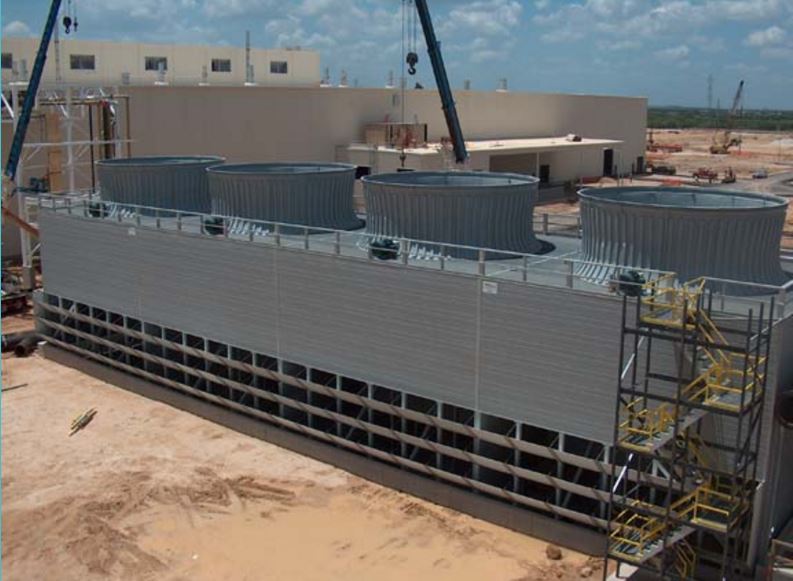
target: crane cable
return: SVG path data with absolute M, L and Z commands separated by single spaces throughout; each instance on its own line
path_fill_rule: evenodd
M 74 0 L 74 5 L 72 0 L 68 0 L 66 10 L 62 22 L 66 34 L 69 34 L 73 30 L 76 34 L 79 24 L 77 17 L 77 2 Z
M 407 14 L 407 31 L 408 45 L 406 57 L 406 62 L 408 65 L 408 72 L 411 76 L 416 74 L 416 65 L 419 59 L 416 51 L 417 37 L 417 16 L 413 0 L 405 0 L 404 6 L 406 6 Z

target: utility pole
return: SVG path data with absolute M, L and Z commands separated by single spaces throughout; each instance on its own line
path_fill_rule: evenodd
M 712 74 L 709 74 L 707 78 L 707 102 L 708 109 L 711 113 L 713 109 L 713 87 L 714 79 Z

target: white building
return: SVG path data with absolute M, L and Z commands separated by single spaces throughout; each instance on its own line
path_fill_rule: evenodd
M 61 39 L 58 51 L 50 47 L 42 81 L 46 85 L 56 83 L 56 69 L 60 69 L 61 79 L 64 84 L 87 85 L 148 85 L 159 83 L 178 85 L 242 85 L 247 81 L 245 48 L 225 46 L 125 43 L 85 40 Z M 295 49 L 252 49 L 250 55 L 253 83 L 266 86 L 318 86 L 320 82 L 320 55 L 314 51 Z M 28 81 L 39 45 L 39 38 L 12 38 L 2 38 L 2 82 Z

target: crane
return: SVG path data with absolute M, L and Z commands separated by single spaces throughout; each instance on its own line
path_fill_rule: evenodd
M 732 137 L 731 134 L 735 118 L 741 106 L 744 84 L 744 80 L 741 80 L 736 91 L 731 108 L 728 112 L 726 117 L 725 128 L 714 135 L 710 149 L 710 154 L 727 154 L 732 146 L 740 146 L 741 142 L 741 137 Z
M 440 44 L 436 37 L 429 10 L 426 0 L 415 0 L 415 5 L 423 30 L 434 75 L 440 96 L 445 119 L 453 147 L 455 159 L 458 164 L 464 163 L 468 156 L 452 92 L 441 53 Z M 415 61 L 410 65 L 415 68 Z
M 47 53 L 56 23 L 62 0 L 52 0 L 39 47 L 31 74 L 21 111 L 20 111 L 17 124 L 4 173 L 10 180 L 14 179 L 21 154 L 31 115 L 35 102 L 47 57 Z M 64 23 L 68 28 L 72 25 L 71 18 L 68 24 Z
M 17 122 L 7 162 L 4 169 L 3 178 L 2 216 L 16 223 L 24 232 L 23 239 L 28 235 L 38 236 L 39 232 L 37 228 L 29 223 L 21 216 L 8 207 L 7 201 L 14 191 L 14 181 L 19 163 L 32 112 L 34 108 L 47 57 L 48 48 L 54 32 L 61 6 L 61 0 L 52 0 L 42 34 L 21 110 L 17 118 Z M 67 34 L 72 28 L 76 30 L 78 25 L 76 15 L 72 19 L 71 8 L 71 0 L 69 0 L 70 8 L 70 13 L 64 17 L 63 22 Z M 29 268 L 31 272 L 25 286 L 31 289 L 33 284 L 32 265 L 22 263 L 24 267 Z M 20 198 L 20 208 L 24 203 L 24 198 Z

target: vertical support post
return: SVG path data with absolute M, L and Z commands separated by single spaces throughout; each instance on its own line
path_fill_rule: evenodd
M 341 233 L 337 230 L 334 234 L 334 252 L 337 256 L 341 254 Z
M 440 248 L 440 270 L 445 270 L 445 261 L 446 249 L 445 245 L 441 245 Z
M 557 449 L 560 453 L 564 452 L 564 448 L 565 434 L 560 431 L 557 440 Z M 562 480 L 564 475 L 563 472 L 564 472 L 563 463 L 557 459 L 556 474 L 557 478 Z M 562 491 L 558 486 L 555 490 L 555 503 L 557 506 L 561 506 L 561 497 Z
M 309 250 L 309 229 L 306 227 L 304 227 L 303 236 L 303 246 L 304 250 Z
M 280 224 L 278 223 L 273 223 L 274 233 L 274 238 L 276 246 L 280 246 L 281 244 Z
M 479 248 L 478 253 L 478 274 L 481 276 L 486 276 L 485 250 Z
M 409 261 L 410 247 L 410 241 L 404 239 L 400 241 L 401 251 L 402 264 L 407 265 Z
M 176 222 L 177 232 L 181 232 L 182 230 L 182 217 L 181 212 L 177 211 L 176 216 Z
M 547 213 L 543 213 L 542 216 L 542 233 L 547 236 L 549 232 L 549 214 Z
M 68 184 L 70 194 L 74 192 L 76 187 L 75 180 L 75 163 L 74 154 L 73 131 L 74 120 L 73 117 L 74 113 L 72 107 L 72 88 L 67 88 L 65 92 L 65 103 L 66 113 L 65 117 L 66 133 Z
M 574 288 L 574 262 L 565 258 L 564 264 L 566 264 L 568 271 L 566 275 L 566 286 L 571 289 Z
M 32 257 L 32 247 L 30 235 L 25 228 L 19 228 L 20 233 L 22 260 L 22 273 L 23 287 L 27 290 L 32 290 L 35 286 L 35 275 Z M 29 222 L 25 192 L 17 189 L 16 193 L 18 206 L 17 211 L 19 218 L 26 222 Z
M 527 282 L 528 267 L 528 256 L 524 254 L 522 261 L 522 280 L 523 282 Z

